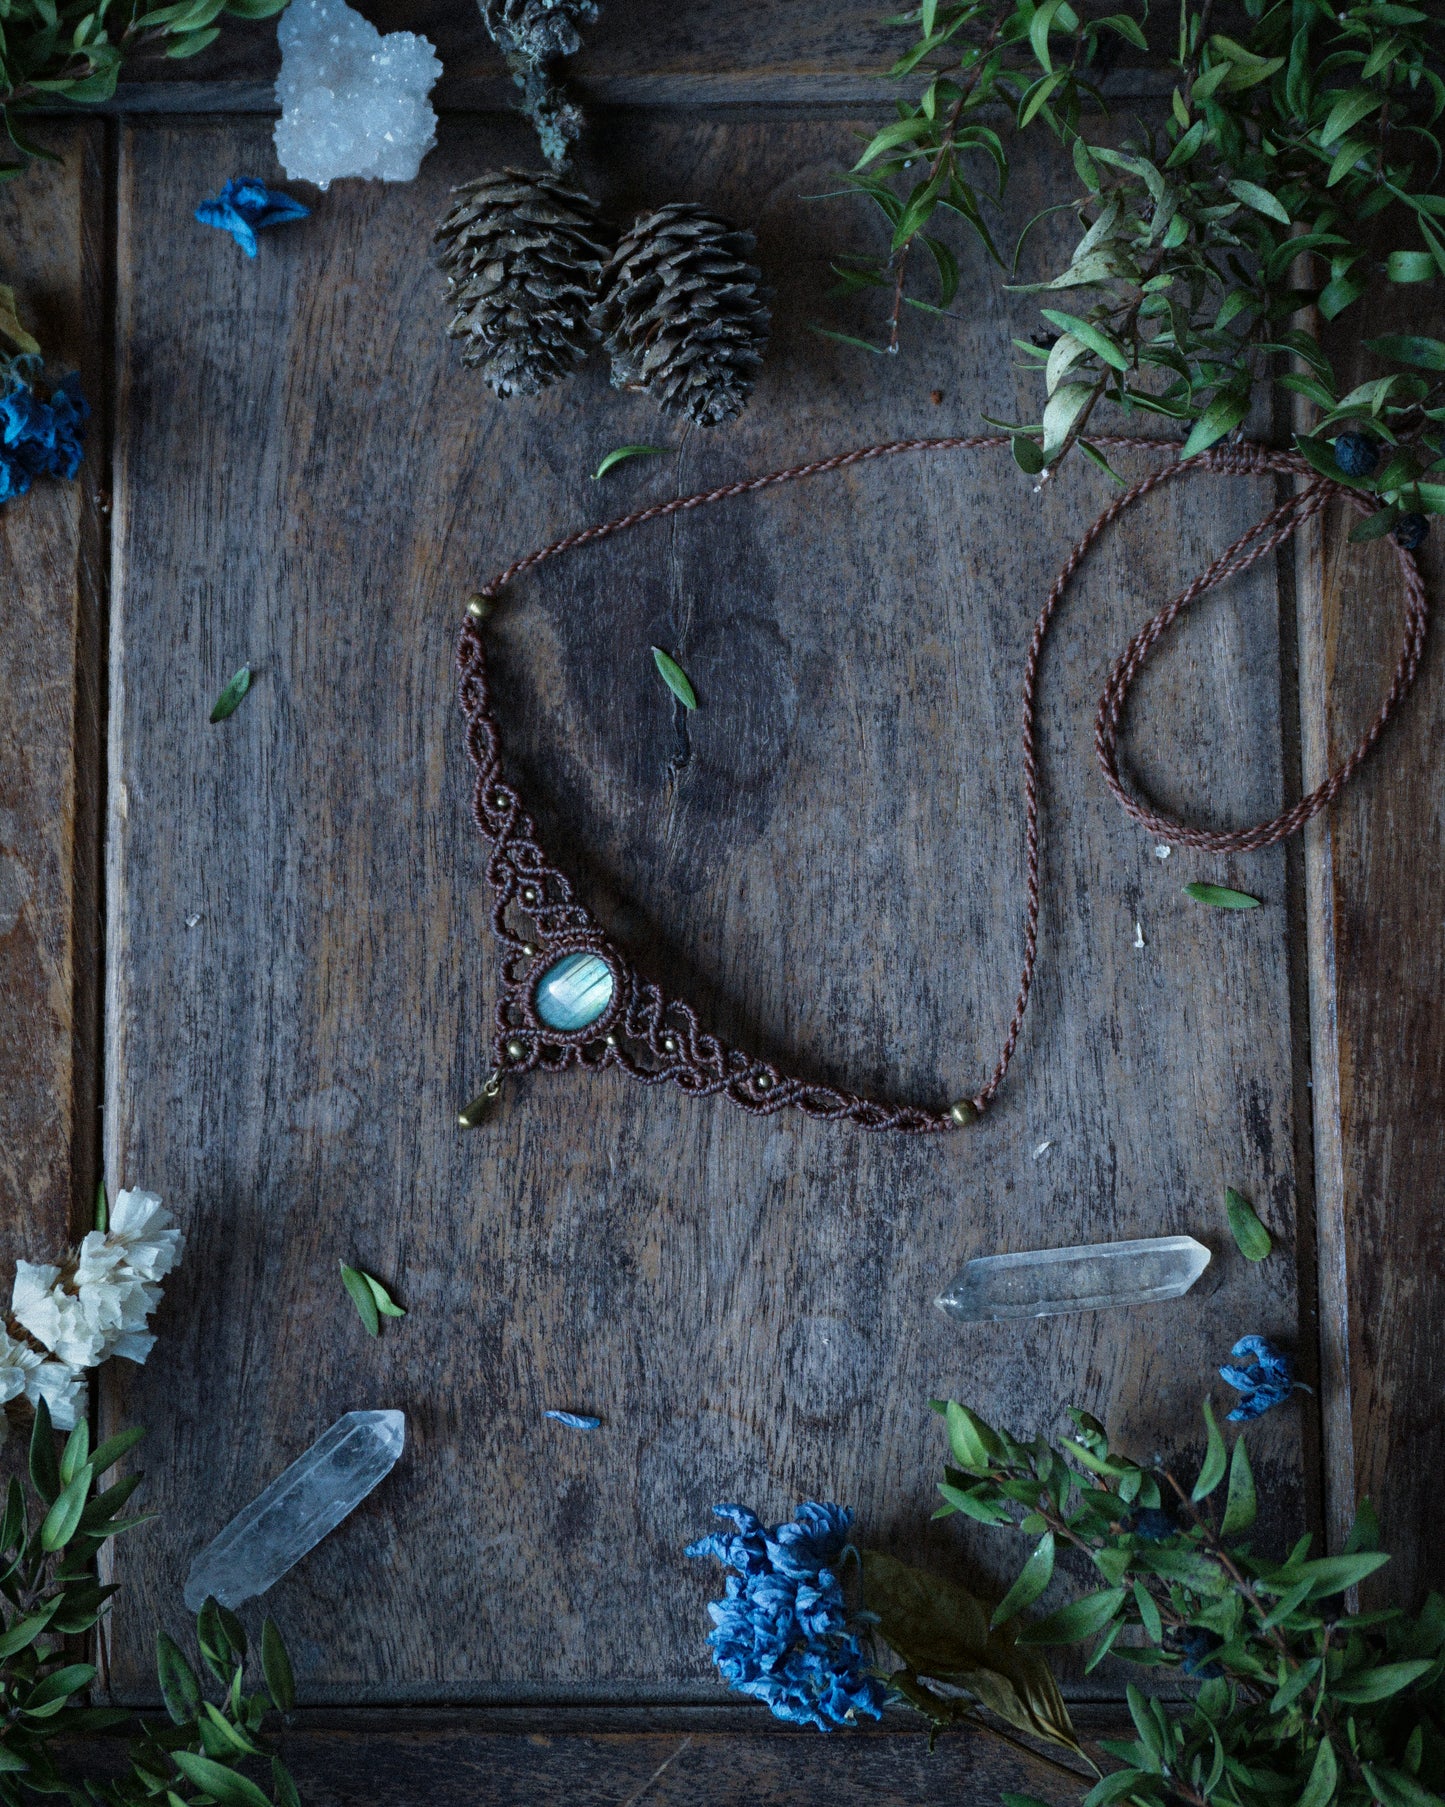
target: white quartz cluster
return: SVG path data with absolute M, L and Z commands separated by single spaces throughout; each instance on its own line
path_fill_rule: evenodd
M 427 38 L 403 30 L 384 35 L 343 0 L 291 0 L 278 25 L 282 64 L 275 89 L 282 112 L 274 133 L 276 151 L 287 176 L 327 187 L 335 178 L 353 176 L 405 182 L 416 177 L 421 160 L 436 142 L 436 115 L 427 98 L 442 69 Z

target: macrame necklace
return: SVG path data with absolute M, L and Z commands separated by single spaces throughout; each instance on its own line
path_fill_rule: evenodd
M 1004 435 L 903 440 L 875 445 L 664 502 L 570 534 L 515 561 L 472 596 L 460 631 L 456 660 L 468 752 L 477 773 L 471 811 L 491 849 L 486 876 L 493 894 L 491 925 L 501 956 L 489 1079 L 459 1119 L 468 1128 L 483 1120 L 508 1075 L 614 1068 L 645 1084 L 669 1083 L 697 1097 L 719 1094 L 756 1116 L 795 1108 L 814 1118 L 917 1134 L 951 1131 L 981 1117 L 1004 1081 L 1020 1033 L 1035 969 L 1039 905 L 1039 780 L 1034 718 L 1039 663 L 1048 628 L 1074 574 L 1100 536 L 1132 505 L 1160 485 L 1194 474 L 1266 475 L 1305 480 L 1139 629 L 1113 664 L 1095 716 L 1095 749 L 1106 784 L 1125 811 L 1157 840 L 1217 853 L 1242 853 L 1278 844 L 1327 807 L 1361 766 L 1415 679 L 1425 639 L 1429 605 L 1413 553 L 1396 545 L 1406 599 L 1402 642 L 1394 674 L 1378 712 L 1349 755 L 1318 787 L 1278 816 L 1240 830 L 1214 831 L 1175 820 L 1129 790 L 1119 772 L 1118 739 L 1129 688 L 1155 645 L 1196 598 L 1276 550 L 1338 495 L 1370 513 L 1371 500 L 1318 474 L 1298 456 L 1239 441 L 1158 468 L 1120 493 L 1083 534 L 1064 561 L 1035 622 L 1022 675 L 1022 735 L 1027 873 L 1022 964 L 1013 1012 L 992 1071 L 979 1088 L 950 1104 L 888 1102 L 819 1084 L 720 1040 L 703 1027 L 691 1007 L 646 978 L 592 916 L 547 852 L 516 785 L 506 778 L 487 668 L 484 625 L 506 585 L 545 560 L 666 516 L 902 453 L 985 449 L 1009 445 Z M 1151 440 L 1105 436 L 1098 445 L 1157 454 L 1177 449 Z

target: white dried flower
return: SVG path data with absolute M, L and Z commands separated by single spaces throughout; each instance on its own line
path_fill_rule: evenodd
M 42 1398 L 46 1400 L 53 1422 L 61 1429 L 73 1429 L 78 1417 L 83 1384 L 79 1373 L 59 1362 L 51 1360 L 0 1326 L 0 1407 L 23 1397 L 33 1406 Z M 0 1441 L 4 1440 L 9 1423 L 0 1411 Z
M 46 1398 L 54 1422 L 61 1428 L 72 1427 L 82 1390 L 81 1372 L 116 1354 L 143 1363 L 156 1340 L 145 1324 L 161 1297 L 160 1280 L 176 1266 L 183 1242 L 158 1196 L 144 1191 L 122 1191 L 115 1201 L 107 1231 L 90 1231 L 80 1244 L 71 1274 L 54 1265 L 18 1261 L 11 1306 L 14 1321 L 56 1358 L 49 1363 L 11 1338 L 12 1345 L 35 1361 L 16 1358 L 26 1378 L 4 1397 Z M 0 1358 L 0 1391 L 11 1384 Z

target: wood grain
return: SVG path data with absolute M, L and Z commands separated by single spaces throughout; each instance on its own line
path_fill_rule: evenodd
M 87 455 L 78 482 L 38 481 L 27 496 L 0 507 L 0 591 L 6 607 L 4 650 L 0 658 L 0 1165 L 7 1207 L 0 1222 L 0 1272 L 19 1255 L 48 1260 L 64 1248 L 74 1219 L 88 1212 L 97 1172 L 97 910 L 100 588 L 98 491 L 105 479 L 104 409 L 91 425 Z M 99 221 L 101 217 L 101 126 L 48 127 L 39 137 L 63 161 L 35 164 L 23 180 L 0 185 L 0 280 L 15 288 L 22 318 L 41 341 L 55 375 L 79 367 L 90 399 L 101 398 Z
M 1149 1457 L 1191 1449 L 1199 1397 L 1236 1334 L 1296 1335 L 1294 1116 L 1285 858 L 1159 859 L 1104 794 L 1089 753 L 1093 704 L 1113 653 L 1158 600 L 1270 505 L 1269 486 L 1220 480 L 1180 486 L 1098 551 L 1044 663 L 1045 935 L 1034 1008 L 1008 1088 L 978 1133 L 921 1146 L 647 1093 L 616 1077 L 531 1081 L 484 1132 L 458 1137 L 453 1112 L 480 1082 L 494 978 L 449 667 L 463 597 L 511 556 L 604 512 L 878 436 L 963 429 L 1023 407 L 1007 339 L 1029 312 L 970 257 L 953 335 L 921 331 L 901 366 L 819 340 L 828 260 L 864 229 L 855 211 L 811 203 L 851 146 L 848 120 L 617 115 L 591 175 L 617 214 L 686 194 L 755 222 L 777 301 L 777 341 L 754 402 L 734 431 L 687 434 L 592 371 L 532 402 L 504 408 L 452 360 L 425 248 L 449 184 L 528 150 L 515 123 L 452 121 L 414 186 L 339 185 L 248 263 L 223 236 L 175 224 L 229 173 L 272 170 L 264 122 L 127 127 L 120 182 L 118 546 L 111 658 L 107 1152 L 111 1172 L 165 1193 L 191 1240 L 161 1313 L 162 1355 L 108 1381 L 108 1414 L 153 1424 L 155 1524 L 124 1548 L 111 1670 L 121 1698 L 150 1696 L 152 1625 L 180 1620 L 180 1585 L 194 1549 L 345 1408 L 397 1404 L 409 1413 L 409 1452 L 385 1486 L 269 1597 L 312 1702 L 710 1700 L 703 1603 L 719 1581 L 680 1555 L 720 1498 L 780 1514 L 807 1495 L 852 1502 L 866 1539 L 1001 1580 L 1019 1553 L 928 1517 L 942 1449 L 927 1398 L 953 1392 L 1024 1431 L 1051 1424 L 1060 1398 L 1097 1410 Z M 1019 951 L 1022 862 L 1015 700 L 1023 648 L 1043 586 L 1109 487 L 1084 468 L 1039 493 L 1000 456 L 901 461 L 720 508 L 564 561 L 517 590 L 495 626 L 508 760 L 592 905 L 648 971 L 683 989 L 721 1031 L 847 1083 L 944 1100 L 979 1081 L 1006 1021 Z M 1140 685 L 1129 757 L 1161 800 L 1236 823 L 1274 810 L 1281 792 L 1279 593 L 1266 569 L 1209 602 Z M 1210 1242 L 1216 1262 L 1195 1295 L 1168 1309 L 959 1331 L 929 1301 L 969 1254 L 1176 1230 Z M 1312 1509 L 1295 1407 L 1260 1426 L 1256 1467 L 1282 1526 Z M 339 1287 L 338 1257 L 381 1274 L 411 1312 L 371 1343 Z M 1251 1194 L 1287 1252 L 1258 1268 L 1240 1260 L 1223 1225 L 1226 1182 Z M 703 705 L 680 726 L 651 665 L 650 643 L 677 653 Z M 1179 888 L 1192 877 L 1241 885 L 1267 901 L 1246 918 L 1200 909 Z M 244 659 L 258 681 L 230 723 L 206 725 L 211 699 Z M 589 481 L 602 451 L 662 439 L 674 454 Z M 583 1437 L 542 1419 L 551 1405 L 597 1412 L 605 1429 Z M 1042 163 L 1019 184 L 1021 220 L 1055 177 Z

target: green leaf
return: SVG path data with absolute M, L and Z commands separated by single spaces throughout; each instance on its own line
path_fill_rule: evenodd
M 1044 0 L 1034 12 L 1029 31 L 1030 40 L 1036 59 L 1046 74 L 1052 73 L 1052 66 L 1048 42 L 1051 26 L 1065 4 L 1065 0 Z
M 1260 907 L 1261 900 L 1251 895 L 1211 883 L 1191 882 L 1183 887 L 1184 893 L 1195 901 L 1218 908 L 1232 910 L 1245 910 Z
M 42 1679 L 28 1695 L 22 1708 L 26 1713 L 48 1717 L 53 1712 L 59 1710 L 72 1695 L 88 1687 L 95 1678 L 98 1671 L 91 1664 L 71 1664 L 51 1672 Z
M 295 1782 L 278 1757 L 273 1757 L 272 1762 L 275 1801 L 277 1807 L 303 1807 Z
M 172 1752 L 172 1759 L 183 1776 L 197 1787 L 202 1789 L 223 1807 L 272 1807 L 268 1797 L 254 1782 L 212 1759 L 184 1750 Z
M 1321 130 L 1320 137 L 1322 145 L 1328 146 L 1343 138 L 1352 127 L 1382 104 L 1385 95 L 1377 91 L 1365 88 L 1357 88 L 1343 96 L 1334 104 Z
M 0 1659 L 6 1659 L 29 1647 L 46 1628 L 61 1606 L 63 1596 L 57 1594 L 36 1612 L 12 1624 L 0 1639 Z
M 239 1725 L 234 1723 L 209 1701 L 203 1701 L 201 1710 L 206 1726 L 213 1735 L 215 1741 L 212 1754 L 223 1756 L 233 1753 L 239 1756 L 261 1755 L 260 1748 Z
M 397 1304 L 385 1286 L 371 1274 L 363 1271 L 363 1276 L 371 1291 L 379 1313 L 387 1317 L 400 1318 L 407 1316 L 406 1309 Z
M 40 1534 L 41 1545 L 45 1551 L 53 1553 L 64 1548 L 74 1534 L 84 1511 L 93 1475 L 90 1465 L 86 1463 L 63 1489 L 50 1507 L 41 1525 Z
M 59 1473 L 62 1485 L 69 1485 L 89 1457 L 89 1429 L 87 1421 L 82 1419 L 71 1432 L 61 1456 Z
M 263 1672 L 267 1688 L 278 1711 L 288 1713 L 294 1709 L 296 1700 L 294 1677 L 291 1664 L 278 1628 L 270 1618 L 263 1619 L 261 1646 Z
M 1223 1437 L 1213 1413 L 1211 1402 L 1207 1397 L 1202 1404 L 1207 1431 L 1207 1444 L 1206 1455 L 1191 1496 L 1196 1503 L 1207 1497 L 1225 1476 L 1227 1459 Z
M 1298 1807 L 1325 1807 L 1333 1800 L 1338 1780 L 1338 1766 L 1329 1738 L 1321 1738 L 1305 1789 L 1299 1800 Z
M 1248 394 L 1233 390 L 1226 390 L 1214 398 L 1194 425 L 1179 454 L 1181 459 L 1188 459 L 1204 451 L 1239 425 L 1247 414 L 1249 405 Z
M 1375 510 L 1356 523 L 1348 533 L 1349 543 L 1365 543 L 1386 537 L 1399 521 L 1405 511 L 1398 502 Z
M 1381 1537 L 1381 1529 L 1378 1515 L 1370 1500 L 1366 1498 L 1360 1501 L 1352 1526 L 1343 1547 L 1343 1554 L 1379 1551 Z
M 1153 1644 L 1163 1644 L 1163 1623 L 1157 1604 L 1141 1578 L 1133 1582 L 1133 1592 L 1142 1627 Z
M 98 1185 L 95 1206 L 93 1227 L 102 1234 L 107 1233 L 109 1222 L 108 1200 L 103 1177 Z
M 691 683 L 679 664 L 669 654 L 654 645 L 651 649 L 656 667 L 664 682 L 677 700 L 690 712 L 698 707 L 697 698 Z
M 1258 212 L 1287 226 L 1292 224 L 1290 215 L 1277 198 L 1268 190 L 1255 183 L 1242 179 L 1232 179 L 1227 184 L 1230 191 L 1243 203 Z
M 1367 349 L 1381 357 L 1431 371 L 1445 371 L 1445 343 L 1437 339 L 1415 335 L 1388 334 L 1366 341 Z
M 1372 1670 L 1361 1672 L 1331 1685 L 1330 1692 L 1333 1699 L 1349 1704 L 1365 1704 L 1385 1699 L 1405 1689 L 1434 1666 L 1433 1659 L 1423 1658 L 1410 1661 L 1388 1664 Z
M 165 54 L 169 58 L 178 60 L 195 56 L 205 49 L 219 37 L 220 29 L 217 25 L 191 33 L 166 50 Z
M 157 1633 L 157 1671 L 163 1702 L 172 1721 L 178 1725 L 190 1724 L 196 1718 L 201 1702 L 200 1684 L 193 1668 L 182 1651 L 165 1631 Z
M 213 724 L 226 720 L 233 714 L 251 687 L 252 675 L 251 668 L 247 665 L 238 670 L 220 693 L 210 713 L 209 720 Z
M 5 285 L 0 285 L 0 332 L 22 355 L 41 356 L 41 348 L 39 342 L 23 328 L 19 321 L 15 295 L 13 289 Z
M 91 1466 L 94 1475 L 98 1478 L 141 1441 L 146 1433 L 143 1427 L 132 1427 L 109 1438 L 96 1448 L 91 1458 Z
M 352 1300 L 367 1332 L 374 1337 L 378 1336 L 380 1327 L 377 1302 L 364 1274 L 343 1262 L 338 1262 L 344 1286 Z
M 1080 341 L 1114 369 L 1124 371 L 1129 368 L 1130 360 L 1129 355 L 1112 334 L 1100 326 L 1077 316 L 1057 310 L 1042 308 L 1040 314 L 1062 333 L 1068 333 Z
M 996 1435 L 968 1408 L 951 1399 L 945 1406 L 945 1416 L 951 1450 L 960 1466 L 973 1473 L 984 1473 L 990 1469 L 998 1448 Z
M 29 1468 L 33 1485 L 44 1501 L 53 1503 L 61 1489 L 61 1484 L 50 1415 L 45 1401 L 42 1397 L 36 1404 L 29 1450 Z
M 672 449 L 644 444 L 622 446 L 613 450 L 604 456 L 593 476 L 593 480 L 599 480 L 620 463 L 635 457 L 667 455 Z
M 1287 1567 L 1286 1574 L 1290 1583 L 1306 1578 L 1310 1583 L 1309 1599 L 1320 1599 L 1357 1585 L 1386 1565 L 1390 1559 L 1385 1552 L 1362 1552 L 1357 1554 L 1321 1558 Z
M 993 1613 L 990 1623 L 991 1630 L 1003 1624 L 1036 1601 L 1046 1589 L 1053 1575 L 1055 1556 L 1055 1541 L 1053 1531 L 1044 1534 L 1006 1594 Z
M 1436 260 L 1430 251 L 1394 250 L 1389 253 L 1386 262 L 1386 273 L 1389 280 L 1398 284 L 1407 284 L 1433 281 L 1437 273 Z
M 1019 1644 L 1030 1645 L 1075 1643 L 1097 1634 L 1116 1616 L 1127 1597 L 1127 1590 L 1121 1587 L 1095 1592 L 1065 1606 L 1023 1629 L 1019 1635 Z
M 1253 1524 L 1257 1515 L 1257 1499 L 1255 1485 L 1246 1449 L 1245 1439 L 1242 1434 L 1235 1442 L 1231 1456 L 1225 1513 L 1220 1527 L 1221 1538 L 1230 1538 L 1247 1529 Z
M 1403 1770 L 1378 1763 L 1361 1765 L 1363 1775 L 1375 1799 L 1385 1807 L 1441 1807 L 1441 1797 L 1420 1784 L 1414 1776 Z
M 1233 1188 L 1226 1188 L 1226 1207 L 1230 1228 L 1242 1255 L 1251 1262 L 1263 1261 L 1272 1251 L 1272 1238 L 1249 1202 Z
M 1022 433 L 1012 434 L 1010 442 L 1013 458 L 1018 467 L 1028 475 L 1037 475 L 1045 469 L 1046 465 L 1042 450 L 1038 441 Z

